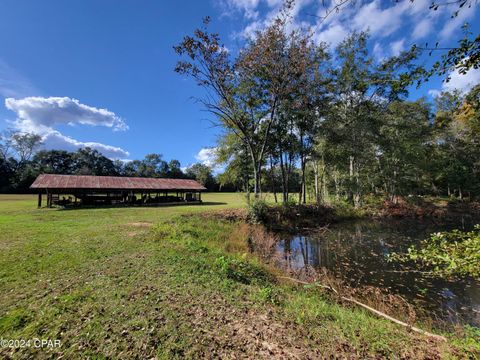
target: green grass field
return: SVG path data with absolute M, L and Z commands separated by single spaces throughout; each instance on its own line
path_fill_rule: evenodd
M 322 297 L 316 289 L 295 288 L 278 282 L 272 272 L 247 251 L 246 235 L 240 225 L 202 216 L 181 216 L 190 213 L 199 213 L 214 209 L 231 208 L 246 206 L 241 194 L 204 194 L 205 205 L 188 206 L 78 209 L 70 210 L 36 208 L 36 197 L 27 195 L 0 195 L 0 338 L 4 340 L 60 339 L 60 348 L 0 348 L 0 358 L 122 358 L 126 359 L 231 357 L 268 358 L 314 358 L 334 356 L 356 357 L 417 358 L 462 357 L 468 344 L 460 350 L 451 344 L 437 343 L 376 318 L 361 310 L 343 307 Z

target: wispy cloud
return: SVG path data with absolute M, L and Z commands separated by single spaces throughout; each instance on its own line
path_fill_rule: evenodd
M 473 6 L 469 7 L 468 6 L 463 8 L 459 11 L 458 16 L 452 18 L 445 22 L 444 26 L 440 32 L 440 38 L 445 41 L 450 39 L 454 32 L 461 28 L 463 24 L 473 18 L 477 10 L 477 6 Z M 457 7 L 449 7 L 444 11 L 448 11 L 448 14 L 451 14 Z
M 223 9 L 224 15 L 230 15 L 235 12 L 241 12 L 246 18 L 250 19 L 254 19 L 258 17 L 260 13 L 256 10 L 261 0 L 217 0 L 217 4 Z
M 439 31 L 438 40 L 445 43 L 454 32 L 459 31 L 463 23 L 475 16 L 476 6 L 462 9 L 457 17 L 451 19 L 452 14 L 459 6 L 441 6 L 437 11 L 430 10 L 431 0 L 425 0 L 386 2 L 381 0 L 353 1 L 342 7 L 340 11 L 332 13 L 324 20 L 325 11 L 332 5 L 332 1 L 297 0 L 292 11 L 292 20 L 290 27 L 308 27 L 313 31 L 315 41 L 329 43 L 334 47 L 353 31 L 368 31 L 374 40 L 381 41 L 384 48 L 389 48 L 393 55 L 408 47 L 416 41 L 426 38 Z M 235 37 L 251 38 L 255 32 L 264 28 L 275 18 L 283 2 L 278 0 L 216 0 L 243 14 L 247 23 L 241 31 L 237 33 Z
M 396 56 L 405 49 L 405 39 L 402 39 L 395 41 L 390 44 L 391 52 L 393 56 Z
M 6 62 L 0 58 L 0 96 L 7 98 L 8 97 L 23 97 L 27 96 L 36 95 L 40 92 L 35 87 L 29 80 L 13 67 Z

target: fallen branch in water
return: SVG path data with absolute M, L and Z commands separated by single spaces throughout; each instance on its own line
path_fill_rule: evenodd
M 341 299 L 346 301 L 351 302 L 368 310 L 379 316 L 398 324 L 418 333 L 443 341 L 447 341 L 447 339 L 443 336 L 431 333 L 416 327 L 410 325 L 404 322 L 394 318 L 361 302 L 355 299 L 350 297 L 340 296 Z M 281 276 L 278 278 L 289 280 L 298 283 L 306 285 L 313 285 L 330 290 L 338 294 L 338 291 L 334 288 L 330 286 L 321 284 L 316 282 L 314 283 L 310 283 L 300 280 L 293 278 Z

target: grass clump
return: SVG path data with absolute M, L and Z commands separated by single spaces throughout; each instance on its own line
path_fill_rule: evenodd
M 265 269 L 250 261 L 241 260 L 230 256 L 220 256 L 215 261 L 215 263 L 223 274 L 228 278 L 241 283 L 246 284 L 256 283 L 257 284 L 267 284 L 273 281 L 273 277 Z

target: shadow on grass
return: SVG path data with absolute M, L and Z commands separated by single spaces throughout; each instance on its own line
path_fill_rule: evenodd
M 225 202 L 221 202 L 207 201 L 209 202 L 195 203 L 197 202 L 173 203 L 146 204 L 133 204 L 125 205 L 127 204 L 109 205 L 78 205 L 56 206 L 55 209 L 64 211 L 69 210 L 94 209 L 98 209 L 121 208 L 161 208 L 165 207 L 188 206 L 216 206 L 225 205 L 229 204 Z

